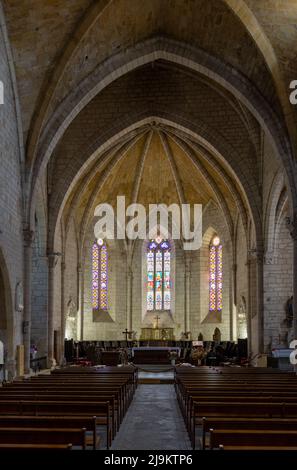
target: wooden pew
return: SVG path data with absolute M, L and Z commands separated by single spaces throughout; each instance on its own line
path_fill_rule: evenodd
M 97 370 L 93 368 L 77 367 L 61 369 L 50 374 L 46 374 L 15 381 L 0 388 L 0 420 L 9 414 L 19 418 L 26 417 L 28 424 L 30 418 L 60 418 L 77 419 L 82 418 L 89 419 L 96 415 L 96 424 L 102 424 L 106 425 L 107 443 L 108 449 L 133 396 L 134 392 L 137 386 L 138 369 L 130 367 L 107 367 Z M 93 447 L 95 433 L 93 431 Z
M 194 449 L 195 447 L 195 429 L 198 418 L 202 424 L 202 417 L 209 417 L 240 417 L 249 418 L 253 417 L 270 418 L 293 417 L 297 417 L 297 403 L 291 404 L 264 402 L 253 402 L 249 403 L 239 402 L 235 403 L 217 402 L 194 402 L 193 405 L 194 409 L 189 432 Z
M 285 419 L 287 418 L 244 418 L 214 417 L 202 417 L 202 449 L 204 450 L 206 447 L 206 438 L 211 429 L 218 430 L 224 429 L 233 430 L 268 430 L 297 431 L 297 418 Z
M 67 444 L 30 444 L 14 443 L 10 443 L 4 444 L 0 443 L 0 450 L 3 451 L 8 450 L 6 451 L 17 450 L 31 450 L 29 451 L 36 450 L 43 450 L 47 451 L 52 450 L 70 450 L 72 449 L 72 445 L 71 443 Z
M 0 427 L 3 428 L 7 427 L 22 428 L 53 428 L 57 429 L 80 428 L 80 429 L 84 428 L 92 433 L 91 444 L 94 450 L 99 448 L 100 439 L 97 433 L 97 420 L 96 416 L 91 417 L 83 416 L 18 416 L 14 415 L 10 416 L 0 416 Z M 89 440 L 87 435 L 86 439 L 88 444 Z
M 96 416 L 101 425 L 106 425 L 107 448 L 109 449 L 112 441 L 112 432 L 111 419 L 110 402 L 99 402 L 59 401 L 21 401 L 23 400 L 15 401 L 0 401 L 0 415 L 16 415 L 51 416 L 87 416 L 89 417 Z
M 0 427 L 0 442 L 3 444 L 38 444 L 47 445 L 51 444 L 56 445 L 67 445 L 70 443 L 74 446 L 76 446 L 83 450 L 86 450 L 86 428 L 79 429 L 63 428 L 30 428 L 8 427 Z
M 275 449 L 279 447 L 297 448 L 297 431 L 269 430 L 216 430 L 210 429 L 210 449 L 220 448 L 228 446 L 235 450 L 245 449 L 246 447 L 256 449 L 257 447 Z
M 84 402 L 88 403 L 94 401 L 99 402 L 109 402 L 111 409 L 112 437 L 115 436 L 119 421 L 118 422 L 119 416 L 119 409 L 116 409 L 115 401 L 115 397 L 112 395 L 101 394 L 99 393 L 87 395 L 77 395 L 70 393 L 68 394 L 56 392 L 51 394 L 50 392 L 28 393 L 30 394 L 22 393 L 18 393 L 2 394 L 0 391 L 0 401 L 15 401 L 30 402 L 49 401 L 58 402 L 63 401 L 72 402 L 79 401 L 80 403 Z M 98 416 L 98 420 L 100 419 Z

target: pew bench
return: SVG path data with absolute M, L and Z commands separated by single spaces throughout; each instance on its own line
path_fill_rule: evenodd
M 47 445 L 51 444 L 56 445 L 68 445 L 69 443 L 83 450 L 86 450 L 86 428 L 79 429 L 75 428 L 74 429 L 68 428 L 33 428 L 11 427 L 0 427 L 0 442 L 3 444 L 38 444 Z
M 0 427 L 3 428 L 7 427 L 22 428 L 54 428 L 58 429 L 60 428 L 65 429 L 72 428 L 85 428 L 87 432 L 91 432 L 91 440 L 87 434 L 86 437 L 87 446 L 91 445 L 94 450 L 99 449 L 100 443 L 100 438 L 97 434 L 97 416 L 90 417 L 78 416 L 23 416 L 25 415 L 18 416 L 14 415 L 10 416 L 0 416 Z
M 209 418 L 220 417 L 234 418 L 238 417 L 245 418 L 272 418 L 297 417 L 297 403 L 292 404 L 264 402 L 253 402 L 249 403 L 239 402 L 235 403 L 217 402 L 193 402 L 193 414 L 188 429 L 193 448 L 195 448 L 196 440 L 196 424 L 202 424 L 203 417 Z
M 109 449 L 113 438 L 112 427 L 112 417 L 109 402 L 99 402 L 59 401 L 8 401 L 0 401 L 0 415 L 22 415 L 45 416 L 78 416 L 89 417 L 96 416 L 97 424 L 106 426 L 106 433 L 107 449 Z
M 3 451 L 8 450 L 6 451 L 17 450 L 47 450 L 45 451 L 54 450 L 70 450 L 72 449 L 72 445 L 71 443 L 67 444 L 33 444 L 11 443 L 7 443 L 7 444 L 0 443 L 0 450 Z
M 225 446 L 229 446 L 236 450 L 241 450 L 244 448 L 251 447 L 255 449 L 259 447 L 263 448 L 272 449 L 278 447 L 297 448 L 297 431 L 269 430 L 216 430 L 210 429 L 210 449 L 222 448 L 221 446 L 226 449 Z
M 216 430 L 226 429 L 231 430 L 261 430 L 265 431 L 269 430 L 284 431 L 297 431 L 297 418 L 288 419 L 284 418 L 230 418 L 216 417 L 210 418 L 202 417 L 202 437 L 201 446 L 203 450 L 206 448 L 207 436 L 211 429 Z

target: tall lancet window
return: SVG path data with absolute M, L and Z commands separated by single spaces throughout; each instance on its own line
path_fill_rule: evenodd
M 108 306 L 108 253 L 106 245 L 102 239 L 97 239 L 99 240 L 95 241 L 92 247 L 92 304 L 93 310 L 107 310 Z
M 171 310 L 171 259 L 170 244 L 168 240 L 165 240 L 158 236 L 157 238 L 149 242 L 147 250 L 147 311 L 158 310 Z
M 222 310 L 222 283 L 223 279 L 222 274 L 222 247 L 219 236 L 214 236 L 211 242 L 209 250 L 209 311 L 213 312 Z

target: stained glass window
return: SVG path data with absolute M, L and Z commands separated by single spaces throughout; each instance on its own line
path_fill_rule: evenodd
M 222 279 L 223 281 L 222 272 L 222 246 L 220 242 L 220 238 L 216 235 L 212 240 L 209 250 L 209 311 L 222 311 Z
M 156 238 L 155 240 L 151 240 L 148 245 L 147 254 L 147 310 L 170 310 L 171 306 L 171 280 L 170 276 L 171 266 L 171 255 L 169 242 L 160 238 Z
M 102 309 L 103 310 L 107 310 L 108 304 L 108 253 L 107 248 L 103 240 L 99 239 L 98 241 L 94 242 L 92 249 L 92 306 L 94 310 Z

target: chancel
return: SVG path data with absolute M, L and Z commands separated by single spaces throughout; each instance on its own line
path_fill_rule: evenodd
M 121 450 L 262 449 L 297 449 L 297 380 L 291 358 L 297 334 L 297 106 L 290 96 L 297 77 L 296 0 L 211 0 L 41 0 L 0 0 L 0 383 L 0 448 Z

